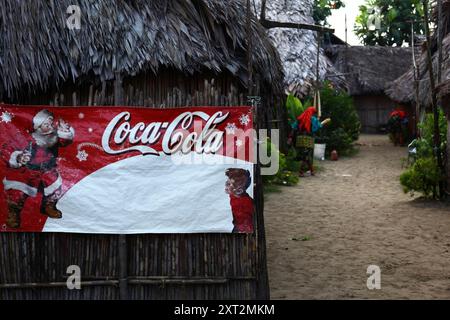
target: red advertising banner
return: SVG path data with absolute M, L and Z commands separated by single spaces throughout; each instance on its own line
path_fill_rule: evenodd
M 123 107 L 64 107 L 0 105 L 0 232 L 51 232 L 125 234 L 148 233 L 210 233 L 253 232 L 253 145 L 255 140 L 251 107 L 197 107 L 166 109 Z

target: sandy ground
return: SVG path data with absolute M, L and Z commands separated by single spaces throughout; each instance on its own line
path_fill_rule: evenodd
M 282 188 L 282 192 L 268 194 L 265 206 L 269 273 L 272 299 L 450 299 L 450 206 L 420 199 L 404 194 L 399 183 L 399 176 L 402 171 L 402 158 L 406 158 L 406 149 L 392 146 L 386 136 L 362 136 L 360 140 L 360 152 L 356 156 L 334 162 L 324 162 L 319 165 L 323 168 L 317 176 L 303 178 L 298 186 Z M 381 290 L 368 290 L 366 283 L 369 276 L 366 272 L 369 265 L 378 265 L 381 270 Z

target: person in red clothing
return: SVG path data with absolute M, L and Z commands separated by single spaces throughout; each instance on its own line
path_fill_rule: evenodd
M 36 197 L 40 191 L 43 193 L 40 213 L 52 218 L 57 219 L 62 217 L 61 213 L 56 207 L 57 202 L 61 196 L 62 179 L 57 169 L 57 160 L 59 148 L 69 145 L 73 141 L 74 135 L 74 129 L 61 119 L 58 123 L 55 123 L 53 114 L 46 110 L 41 110 L 33 117 L 33 131 L 30 137 L 17 145 L 13 146 L 8 146 L 3 150 L 2 155 L 7 164 L 7 168 L 3 182 L 8 208 L 8 216 L 6 221 L 6 225 L 11 228 L 20 228 L 21 222 L 21 213 L 26 201 L 28 197 Z
M 233 222 L 234 226 L 233 233 L 253 233 L 253 221 L 254 205 L 253 200 L 246 191 L 250 187 L 251 181 L 251 176 L 250 171 L 244 169 L 230 168 L 225 172 L 228 179 L 226 182 L 225 191 L 230 197 L 230 201 L 233 217 Z
M 308 108 L 297 118 L 298 124 L 298 134 L 296 140 L 296 145 L 297 157 L 300 162 L 300 167 L 299 174 L 302 178 L 304 175 L 305 167 L 309 170 L 312 176 L 314 175 L 314 136 L 323 126 L 328 124 L 331 120 L 329 118 L 321 122 L 320 121 L 317 116 L 317 108 L 313 106 Z

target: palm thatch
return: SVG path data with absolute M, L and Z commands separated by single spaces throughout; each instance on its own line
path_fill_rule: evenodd
M 450 79 L 446 79 L 448 80 L 445 80 L 438 86 L 437 91 L 438 89 L 438 94 L 442 97 L 450 97 Z
M 415 77 L 414 76 L 414 70 L 411 69 L 390 85 L 386 92 L 387 95 L 397 102 L 407 104 L 411 104 L 416 102 L 416 96 L 414 86 Z M 418 94 L 420 104 L 425 107 L 430 106 L 432 102 L 431 91 L 427 61 L 427 55 L 424 51 L 418 59 L 418 63 L 419 95 Z M 443 67 L 442 80 L 450 79 L 450 35 L 449 35 L 443 39 Z M 433 56 L 433 69 L 437 71 L 438 65 L 438 55 L 436 52 Z M 445 94 L 444 88 L 440 93 Z M 437 79 L 437 72 L 435 72 L 436 81 Z
M 433 34 L 430 46 L 432 54 L 432 61 L 436 84 L 440 85 L 440 94 L 445 95 L 450 93 L 450 85 L 446 84 L 450 79 L 450 0 L 443 0 L 443 20 L 442 22 L 444 38 L 442 44 L 443 59 L 442 70 L 442 76 L 441 83 L 439 83 L 437 71 L 439 67 L 438 46 L 437 31 Z M 415 78 L 414 73 L 414 69 L 412 68 L 390 85 L 386 92 L 387 95 L 399 103 L 410 104 L 416 103 L 416 95 L 414 87 Z M 418 78 L 419 90 L 418 99 L 421 106 L 426 107 L 432 105 L 431 87 L 428 68 L 426 46 L 426 41 L 420 45 L 421 48 L 417 58 Z M 436 7 L 434 11 L 433 17 L 436 23 L 438 15 Z
M 282 28 L 275 28 L 268 31 L 269 36 L 279 53 L 284 67 L 285 79 L 285 86 L 287 90 L 302 97 L 310 94 L 316 83 L 317 49 L 317 33 L 313 31 L 305 30 Z M 312 12 L 314 0 L 293 0 L 289 1 L 267 1 L 266 16 L 269 20 L 278 21 L 310 24 L 314 24 Z M 319 60 L 319 80 L 322 81 L 326 79 L 327 75 L 336 73 L 332 64 L 326 56 L 323 49 L 321 49 Z M 261 4 L 261 0 L 256 0 L 255 11 L 259 14 Z M 339 77 L 332 77 L 332 81 L 339 81 Z M 340 86 L 337 82 L 336 85 Z
M 71 0 L 36 0 L 30 1 L 12 0 L 0 0 L 0 96 L 12 96 L 23 90 L 34 92 L 39 89 L 44 90 L 50 86 L 58 86 L 66 81 L 94 75 L 104 81 L 112 79 L 117 71 L 125 76 L 133 76 L 140 72 L 150 70 L 156 74 L 162 67 L 173 68 L 187 74 L 208 70 L 216 73 L 229 72 L 246 84 L 248 75 L 247 64 L 247 34 L 245 1 L 235 0 L 224 1 L 204 0 L 161 0 L 157 1 L 137 0 L 93 1 Z M 258 77 L 272 86 L 282 83 L 282 67 L 276 50 L 266 36 L 264 29 L 254 17 L 251 23 L 253 66 Z M 65 26 L 69 15 L 65 12 L 70 5 L 78 5 L 81 10 L 81 30 L 70 30 Z
M 334 45 L 327 48 L 327 52 L 337 70 L 343 74 L 347 81 L 349 94 L 354 96 L 359 95 L 368 95 L 383 94 L 387 84 L 393 81 L 406 72 L 412 64 L 412 53 L 410 48 L 399 48 L 375 46 L 355 46 L 351 47 L 339 45 Z

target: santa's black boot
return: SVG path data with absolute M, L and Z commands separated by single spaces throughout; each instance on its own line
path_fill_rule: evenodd
M 16 203 L 9 201 L 7 201 L 8 207 L 8 216 L 6 221 L 6 225 L 7 227 L 15 229 L 20 228 L 21 221 L 20 217 L 23 206 L 23 203 Z

